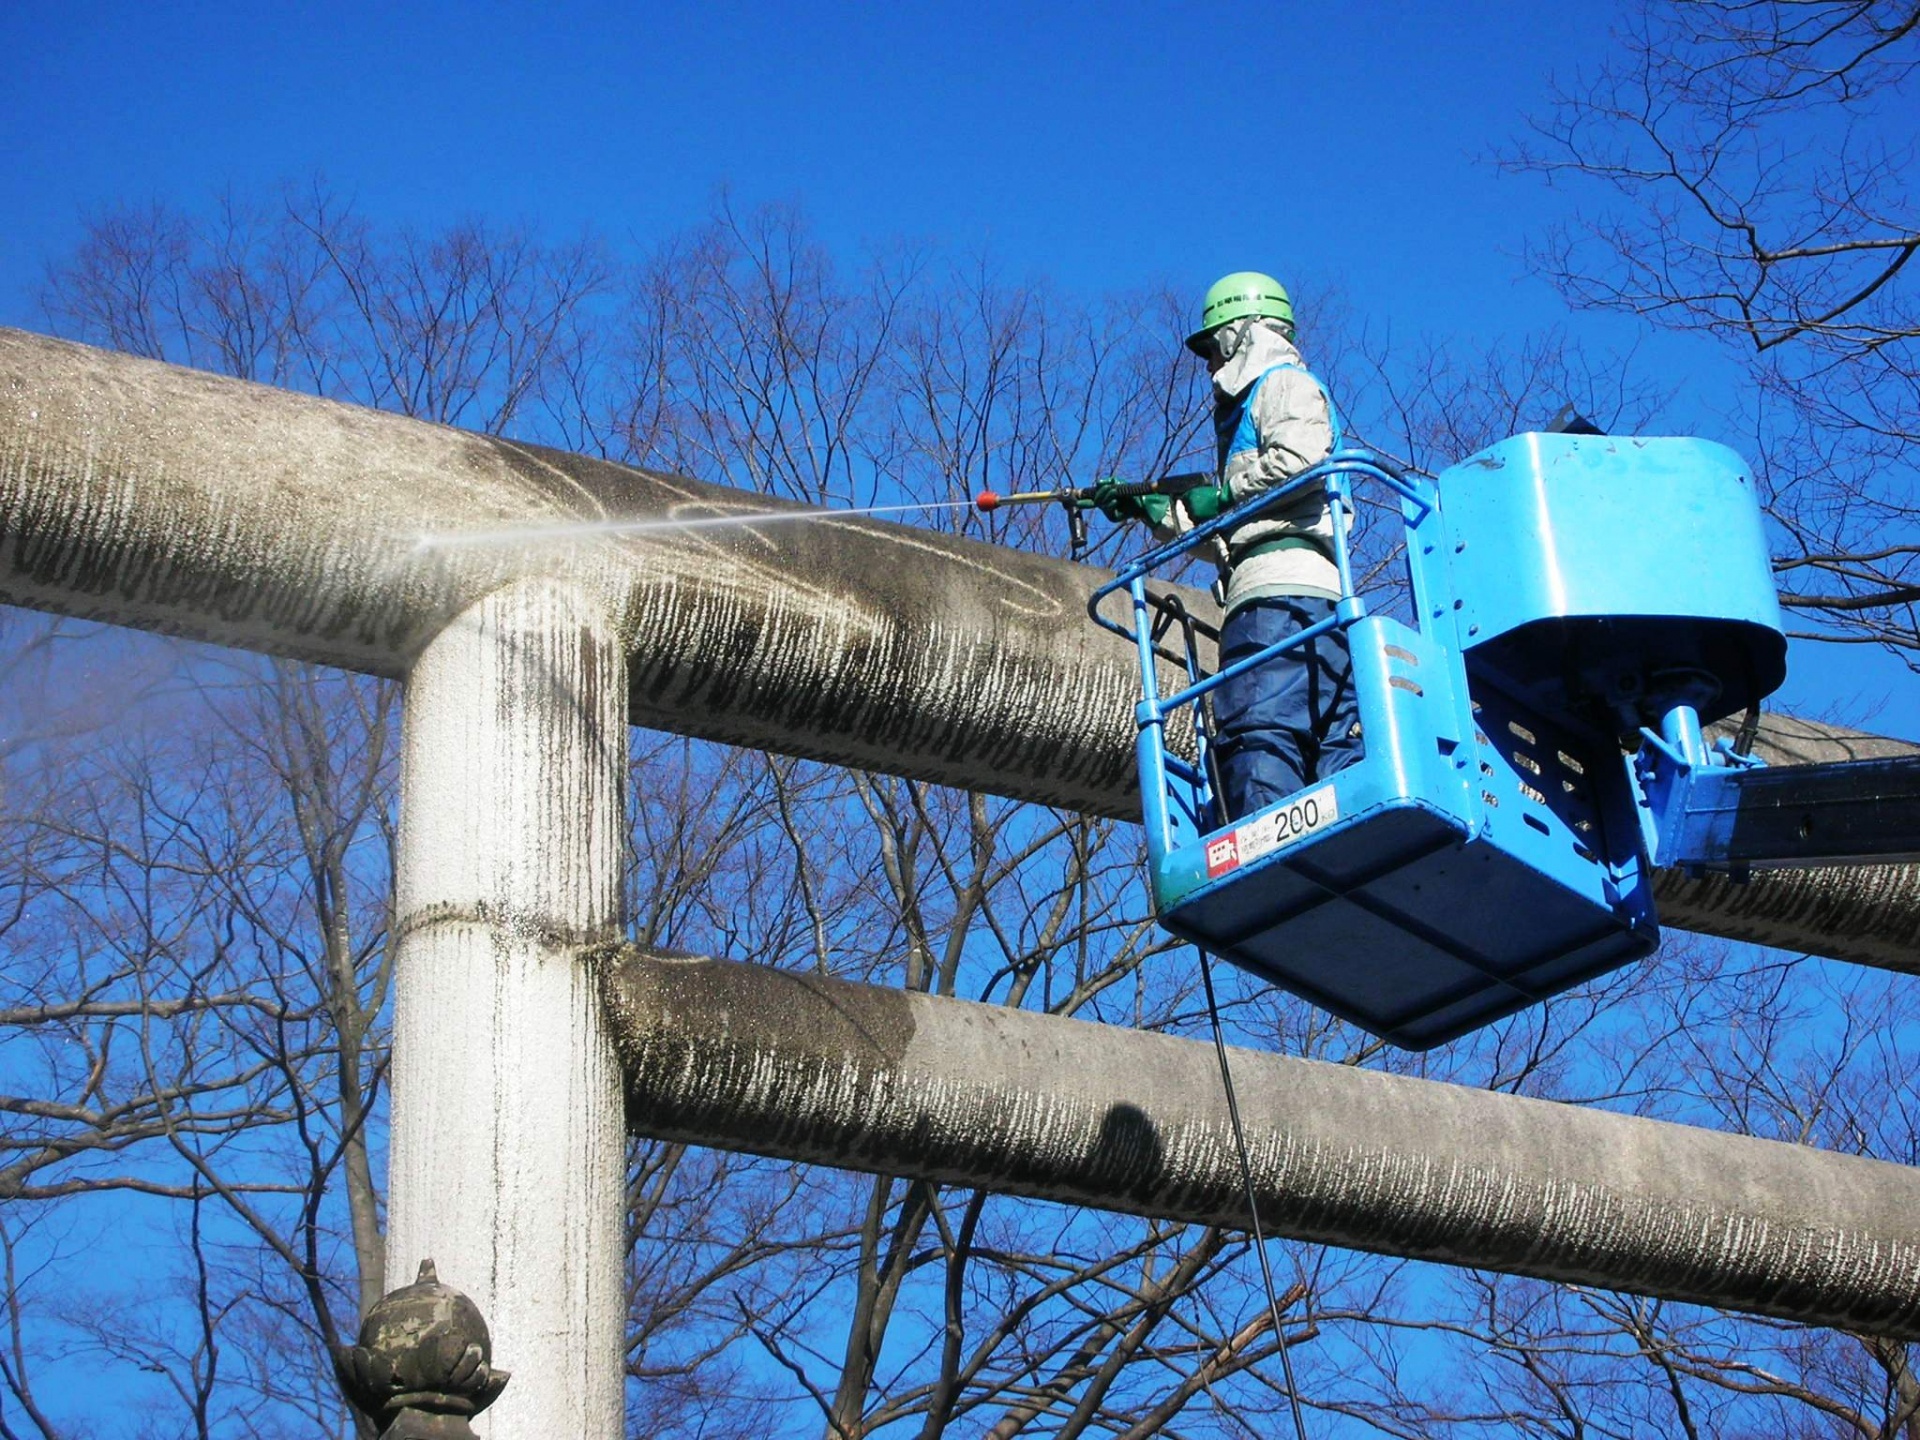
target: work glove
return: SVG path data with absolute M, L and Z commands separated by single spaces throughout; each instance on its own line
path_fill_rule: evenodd
M 1090 504 L 1101 512 L 1106 519 L 1115 523 L 1138 520 L 1155 527 L 1161 526 L 1173 505 L 1170 497 L 1156 494 L 1128 495 L 1118 493 L 1122 482 L 1117 476 L 1095 482 L 1091 502 L 1083 501 L 1082 505 Z
M 1225 484 L 1198 486 L 1181 497 L 1188 513 L 1195 522 L 1205 522 L 1216 517 L 1231 504 L 1232 497 Z

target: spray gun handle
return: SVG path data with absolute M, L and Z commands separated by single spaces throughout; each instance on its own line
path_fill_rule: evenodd
M 1071 492 L 1076 500 L 1093 501 L 1096 489 L 1118 497 L 1168 496 L 1179 497 L 1201 486 L 1214 483 L 1215 477 L 1212 472 L 1183 472 L 1144 481 L 1119 483 L 1111 486 L 1083 487 Z

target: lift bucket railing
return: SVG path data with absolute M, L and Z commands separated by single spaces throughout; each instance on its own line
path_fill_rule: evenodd
M 1143 680 L 1142 697 L 1136 711 L 1144 820 L 1156 858 L 1219 822 L 1208 752 L 1212 740 L 1201 701 L 1223 683 L 1305 647 L 1330 630 L 1350 626 L 1369 612 L 1355 582 L 1351 522 L 1355 514 L 1355 481 L 1380 486 L 1400 512 L 1413 611 L 1422 633 L 1446 614 L 1444 569 L 1436 563 L 1437 532 L 1435 492 L 1431 481 L 1408 474 L 1375 452 L 1355 448 L 1338 451 L 1281 485 L 1196 526 L 1125 565 L 1090 598 L 1089 612 L 1096 625 L 1136 645 Z M 1204 674 L 1189 629 L 1180 659 L 1186 683 L 1163 697 L 1156 682 L 1156 619 L 1171 619 L 1170 597 L 1152 595 L 1147 582 L 1155 573 L 1174 567 L 1200 548 L 1316 490 L 1324 495 L 1331 521 L 1331 556 L 1338 571 L 1340 596 L 1330 617 L 1225 667 Z M 1191 705 L 1195 711 L 1195 753 L 1189 761 L 1167 745 L 1168 717 Z M 1130 599 L 1126 624 L 1102 612 L 1106 597 L 1124 591 Z

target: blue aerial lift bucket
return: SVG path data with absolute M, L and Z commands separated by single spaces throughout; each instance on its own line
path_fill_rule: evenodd
M 1095 594 L 1094 620 L 1134 642 L 1145 682 L 1136 745 L 1156 907 L 1162 927 L 1403 1047 L 1426 1049 L 1653 951 L 1659 935 L 1650 879 L 1668 817 L 1651 813 L 1648 793 L 1684 798 L 1687 775 L 1712 766 L 1699 725 L 1759 700 L 1784 676 L 1784 642 L 1751 480 L 1733 452 L 1699 440 L 1528 434 L 1498 444 L 1427 482 L 1365 451 L 1340 452 L 1273 492 L 1141 557 Z M 1275 663 L 1332 624 L 1346 630 L 1363 733 L 1364 757 L 1274 806 L 1225 824 L 1215 810 L 1204 699 L 1232 671 L 1205 675 L 1186 620 L 1182 687 L 1161 696 L 1155 654 L 1179 608 L 1147 581 L 1209 539 L 1312 486 L 1328 496 L 1343 597 L 1332 620 L 1234 666 Z M 1379 487 L 1400 511 L 1413 623 L 1374 613 L 1355 589 L 1346 533 L 1356 483 Z M 1191 707 L 1197 720 L 1192 754 L 1169 750 L 1168 719 Z M 1101 609 L 1116 594 L 1130 602 L 1125 623 Z

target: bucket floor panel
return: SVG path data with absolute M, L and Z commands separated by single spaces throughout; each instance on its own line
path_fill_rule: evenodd
M 1455 823 L 1420 806 L 1391 807 L 1325 836 L 1274 852 L 1189 895 L 1160 917 L 1167 929 L 1398 1044 L 1421 1049 L 1463 1033 L 1651 951 L 1658 935 L 1631 928 L 1605 906 L 1553 880 L 1484 839 L 1464 838 Z

